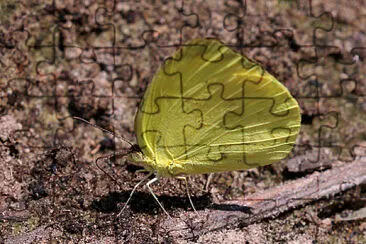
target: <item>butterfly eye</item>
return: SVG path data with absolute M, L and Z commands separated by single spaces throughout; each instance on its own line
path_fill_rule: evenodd
M 144 158 L 143 157 L 142 153 L 138 152 L 134 152 L 134 153 L 129 154 L 131 161 L 133 161 L 135 163 L 142 162 Z

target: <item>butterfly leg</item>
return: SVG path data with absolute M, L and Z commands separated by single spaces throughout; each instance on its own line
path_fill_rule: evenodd
M 210 183 L 212 178 L 213 178 L 214 173 L 210 173 L 207 178 L 206 185 L 205 183 L 205 188 L 204 188 L 206 192 L 208 192 Z
M 150 172 L 149 170 L 145 169 L 139 169 L 135 171 L 135 173 L 139 173 Z
M 190 203 L 195 213 L 198 214 L 191 198 L 188 185 L 187 177 L 181 176 L 177 176 L 179 177 L 175 177 L 180 180 L 184 180 L 185 182 L 187 195 Z
M 153 173 L 154 172 L 151 172 L 147 175 L 141 180 L 136 184 L 131 192 L 129 197 L 124 206 L 117 216 L 117 218 L 121 215 L 124 210 L 129 202 L 131 200 L 132 196 L 139 185 L 150 177 Z
M 151 188 L 150 185 L 151 184 L 158 180 L 158 177 L 156 177 L 152 179 L 146 183 L 146 187 L 147 187 L 154 198 L 161 208 L 170 219 L 172 217 L 169 214 L 162 205 L 155 194 L 154 193 Z

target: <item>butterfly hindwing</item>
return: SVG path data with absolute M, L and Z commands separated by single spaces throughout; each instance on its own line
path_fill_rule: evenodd
M 292 148 L 300 127 L 300 112 L 296 101 L 285 87 L 259 65 L 234 51 L 217 40 L 209 39 L 199 39 L 186 44 L 164 63 L 155 76 L 145 93 L 144 100 L 137 115 L 135 125 L 138 141 L 145 155 L 155 159 L 156 163 L 169 165 L 174 173 L 187 174 L 204 173 L 245 169 L 276 162 L 285 157 Z

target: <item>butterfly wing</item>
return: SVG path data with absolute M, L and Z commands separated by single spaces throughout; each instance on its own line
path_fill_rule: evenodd
M 259 65 L 229 48 L 217 40 L 209 39 L 199 39 L 186 44 L 164 63 L 155 76 L 145 93 L 143 101 L 136 117 L 135 126 L 138 142 L 144 154 L 156 162 L 170 168 L 170 174 L 187 174 L 204 173 L 245 169 L 276 162 L 286 157 L 293 146 L 300 128 L 300 111 L 297 103 L 285 87 Z

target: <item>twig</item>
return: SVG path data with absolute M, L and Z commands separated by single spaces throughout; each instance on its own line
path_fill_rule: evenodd
M 187 239 L 212 231 L 230 227 L 248 225 L 266 218 L 273 218 L 284 212 L 303 205 L 323 198 L 328 197 L 362 184 L 366 184 L 366 160 L 364 158 L 321 173 L 316 172 L 306 177 L 292 181 L 270 189 L 253 194 L 243 199 L 227 201 L 218 204 L 214 204 L 213 208 L 198 212 L 201 217 L 199 221 L 194 213 L 188 213 L 182 214 L 179 218 L 167 219 L 163 225 L 164 229 L 168 231 L 172 237 Z

